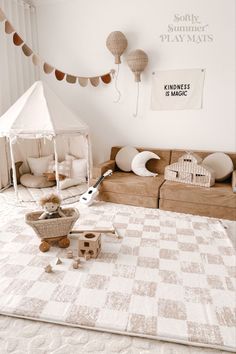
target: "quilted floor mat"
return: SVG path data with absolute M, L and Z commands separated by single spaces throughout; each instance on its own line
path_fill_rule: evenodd
M 0 313 L 15 316 L 100 330 L 159 339 L 232 351 L 236 349 L 235 324 L 235 251 L 220 221 L 213 219 L 134 207 L 118 206 L 107 203 L 100 203 L 96 206 L 81 210 L 81 215 L 76 228 L 105 228 L 114 225 L 122 238 L 116 239 L 111 236 L 102 235 L 102 251 L 97 259 L 82 262 L 82 268 L 78 270 L 72 268 L 72 260 L 66 258 L 66 251 L 53 246 L 49 253 L 41 253 L 38 249 L 39 241 L 33 231 L 24 222 L 25 208 L 14 209 L 11 215 L 1 214 L 0 249 Z M 50 263 L 53 268 L 53 273 L 44 273 L 44 267 Z M 71 249 L 77 254 L 77 240 L 73 238 Z M 63 264 L 55 265 L 56 257 L 60 257 Z

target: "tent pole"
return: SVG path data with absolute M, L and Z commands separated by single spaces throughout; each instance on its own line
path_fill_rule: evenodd
M 57 191 L 59 195 L 60 193 L 59 178 L 58 160 L 57 148 L 56 143 L 56 137 L 53 138 L 54 146 L 55 162 L 55 167 L 56 177 L 56 181 Z
M 16 175 L 15 163 L 13 151 L 12 145 L 12 141 L 13 140 L 9 139 L 10 151 L 12 166 L 13 180 L 13 184 L 15 191 L 17 203 L 19 201 L 18 194 L 17 178 Z
M 88 183 L 88 185 L 90 185 L 90 181 L 92 177 L 92 173 L 91 169 L 92 171 L 91 156 L 91 149 L 89 135 L 86 135 L 87 149 L 87 161 L 88 159 L 87 167 Z

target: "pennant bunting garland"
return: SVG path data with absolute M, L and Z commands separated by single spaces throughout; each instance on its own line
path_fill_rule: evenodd
M 5 15 L 1 9 L 0 7 L 0 22 L 3 22 L 5 19 L 6 21 L 6 19 Z
M 78 82 L 81 87 L 86 87 L 89 81 L 93 87 L 97 87 L 101 81 L 105 84 L 109 84 L 112 80 L 115 74 L 115 70 L 113 69 L 109 72 L 104 74 L 93 77 L 85 77 L 75 76 L 64 72 L 56 68 L 45 61 L 28 46 L 15 30 L 11 23 L 8 20 L 0 7 L 0 22 L 4 22 L 5 28 L 5 34 L 11 34 L 14 32 L 12 39 L 14 45 L 20 47 L 21 47 L 22 51 L 27 57 L 31 57 L 32 63 L 36 66 L 42 66 L 43 70 L 45 74 L 51 74 L 54 72 L 55 77 L 59 82 L 65 79 L 67 83 L 74 84 Z
M 19 35 L 15 32 L 13 36 L 13 43 L 17 46 L 21 46 L 19 45 L 23 44 L 23 41 Z
M 10 33 L 14 32 L 14 29 L 8 20 L 7 22 L 6 20 L 5 25 L 5 32 L 8 34 L 12 34 Z
M 62 81 L 64 79 L 65 75 L 66 74 L 56 69 L 55 72 L 55 77 L 56 77 L 58 81 Z

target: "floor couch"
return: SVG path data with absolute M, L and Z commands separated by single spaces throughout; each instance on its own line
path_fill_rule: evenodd
M 119 170 L 115 162 L 115 156 L 121 147 L 112 147 L 110 156 L 110 160 L 103 163 L 93 168 L 93 178 L 90 183 L 93 185 L 99 176 L 109 169 L 113 169 L 113 175 L 105 179 L 100 186 L 100 191 L 99 196 L 100 200 L 126 204 L 160 209 L 207 216 L 232 220 L 236 220 L 236 193 L 233 193 L 231 178 L 227 181 L 215 183 L 213 187 L 207 188 L 169 181 L 165 181 L 164 176 L 164 171 L 166 166 L 172 163 L 177 162 L 178 158 L 184 154 L 185 150 L 150 149 L 144 148 L 137 148 L 140 152 L 147 150 L 158 154 L 161 160 L 149 160 L 146 167 L 153 172 L 158 172 L 158 177 L 140 177 L 131 172 L 123 172 Z M 234 164 L 234 168 L 236 171 L 236 153 L 227 153 L 231 158 Z M 194 151 L 203 158 L 210 154 L 211 152 Z

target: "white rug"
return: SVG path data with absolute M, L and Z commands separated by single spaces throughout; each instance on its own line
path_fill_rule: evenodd
M 31 230 L 24 225 L 23 218 L 26 209 L 14 210 L 12 216 L 2 215 L 0 240 L 1 244 L 0 263 L 1 276 L 0 299 L 1 313 L 40 320 L 117 332 L 197 345 L 201 345 L 228 350 L 234 350 L 234 320 L 233 309 L 235 305 L 234 293 L 235 285 L 233 277 L 234 265 L 234 251 L 222 225 L 219 221 L 195 216 L 176 214 L 155 210 L 106 204 L 98 204 L 97 206 L 81 211 L 80 225 L 105 227 L 114 224 L 123 238 L 118 240 L 103 236 L 102 252 L 97 260 L 85 263 L 82 270 L 74 270 L 69 259 L 63 259 L 62 265 L 56 266 L 53 274 L 45 274 L 42 267 L 49 262 L 53 263 L 57 254 L 63 257 L 64 251 L 52 247 L 51 253 L 43 254 L 38 252 L 38 240 Z

